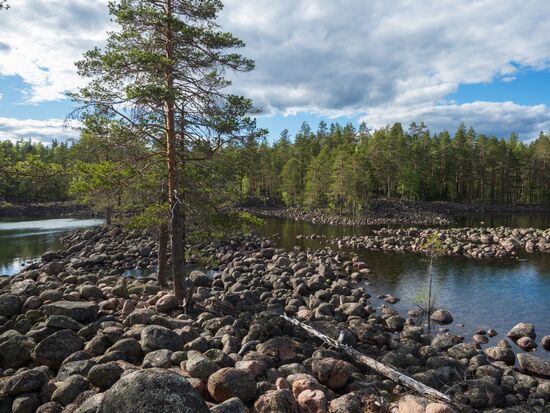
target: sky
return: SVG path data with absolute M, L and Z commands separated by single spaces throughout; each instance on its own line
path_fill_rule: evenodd
M 524 141 L 550 129 L 550 3 L 546 0 L 378 0 L 224 0 L 225 7 L 219 18 L 222 28 L 235 34 L 247 44 L 242 53 L 256 61 L 256 70 L 235 76 L 230 91 L 250 97 L 261 111 L 258 126 L 269 128 L 272 140 L 286 127 L 293 135 L 305 120 L 315 129 L 320 121 L 360 124 L 363 120 L 372 130 L 396 122 L 424 121 L 432 132 L 455 129 L 462 122 L 480 132 L 505 137 L 516 131 Z M 85 84 L 77 74 L 74 64 L 85 51 L 104 44 L 108 31 L 115 28 L 108 14 L 106 0 L 9 0 L 11 9 L 0 11 L 0 139 L 29 138 L 45 142 L 77 137 L 75 122 L 66 120 L 74 106 L 65 94 Z

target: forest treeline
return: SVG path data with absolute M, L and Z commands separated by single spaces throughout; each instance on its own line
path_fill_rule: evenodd
M 432 135 L 423 124 L 412 123 L 406 131 L 399 123 L 372 132 L 363 124 L 359 126 L 321 123 L 315 132 L 306 122 L 294 138 L 285 130 L 276 141 L 249 139 L 247 144 L 225 148 L 209 165 L 212 176 L 208 180 L 202 168 L 200 181 L 208 197 L 213 197 L 217 186 L 223 185 L 225 190 L 231 188 L 232 202 L 241 202 L 250 197 L 284 202 L 289 205 L 311 208 L 329 208 L 342 212 L 361 212 L 373 198 L 394 197 L 408 200 L 472 202 L 501 205 L 528 204 L 546 205 L 550 200 L 550 135 L 543 133 L 536 139 L 524 144 L 513 133 L 507 140 L 476 133 L 474 129 L 460 125 L 453 135 L 446 131 Z M 151 202 L 150 188 L 155 186 L 145 174 L 141 176 L 141 185 L 132 185 L 132 195 L 123 202 L 122 193 L 117 190 L 117 179 L 122 188 L 129 172 L 118 170 L 113 166 L 132 154 L 146 154 L 148 148 L 121 146 L 115 142 L 105 143 L 96 137 L 92 128 L 87 128 L 78 142 L 54 142 L 48 145 L 22 140 L 16 142 L 4 141 L 0 143 L 0 196 L 4 201 L 17 203 L 63 201 L 77 198 L 94 187 L 107 187 L 97 182 L 100 176 L 108 175 L 117 196 L 110 192 L 106 199 L 117 205 L 128 202 L 144 206 Z M 100 194 L 93 191 L 96 199 Z
M 29 140 L 22 139 L 14 143 L 8 140 L 0 141 L 0 200 L 5 202 L 20 203 L 64 201 L 69 198 L 70 173 L 67 173 L 77 157 L 76 150 L 78 146 L 72 146 L 67 143 L 54 140 L 51 144 L 47 145 Z
M 256 147 L 244 179 L 244 189 L 249 195 L 282 199 L 286 204 L 314 208 L 329 208 L 344 212 L 362 211 L 373 198 L 382 197 L 429 201 L 448 201 L 502 205 L 531 204 L 544 205 L 550 202 L 550 135 L 541 133 L 538 138 L 528 143 L 522 143 L 514 133 L 506 140 L 478 133 L 473 129 L 461 124 L 452 136 L 447 130 L 432 135 L 424 124 L 411 123 L 406 131 L 399 122 L 371 132 L 364 123 L 357 128 L 350 124 L 343 126 L 321 122 L 316 132 L 305 122 L 292 141 L 287 130 L 283 131 L 279 139 L 271 145 L 266 142 Z

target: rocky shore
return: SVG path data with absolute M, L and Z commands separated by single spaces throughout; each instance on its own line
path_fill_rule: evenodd
M 194 287 L 194 309 L 186 315 L 171 292 L 160 289 L 154 276 L 133 279 L 119 276 L 126 268 L 155 266 L 158 246 L 149 234 L 105 227 L 74 233 L 65 238 L 66 250 L 44 254 L 41 262 L 33 264 L 14 277 L 0 278 L 0 412 L 137 412 L 294 413 L 431 412 L 472 411 L 547 412 L 550 405 L 550 363 L 525 352 L 516 356 L 507 339 L 494 347 L 482 348 L 488 332 L 480 331 L 471 340 L 447 332 L 430 337 L 420 321 L 400 315 L 390 306 L 398 297 L 384 296 L 374 299 L 360 282 L 369 274 L 365 262 L 327 250 L 308 251 L 279 249 L 268 240 L 249 235 L 218 243 L 194 246 L 203 256 L 214 257 L 220 266 L 213 277 L 196 270 L 189 275 Z M 410 395 L 406 388 L 360 366 L 335 349 L 326 348 L 301 329 L 279 317 L 284 313 L 452 397 L 452 407 Z M 508 338 L 528 347 L 550 348 L 550 338 L 537 339 L 534 326 L 522 323 L 508 332 Z M 433 317 L 444 323 L 452 322 L 452 316 L 443 310 Z
M 515 228 L 500 227 L 496 228 L 469 228 L 429 229 L 410 228 L 406 229 L 396 229 L 384 228 L 373 231 L 374 235 L 358 236 L 347 236 L 331 239 L 326 242 L 342 247 L 380 251 L 403 252 L 415 252 L 424 253 L 426 249 L 426 240 L 435 238 L 440 241 L 440 253 L 451 256 L 464 256 L 477 259 L 492 258 L 515 258 L 521 253 L 550 253 L 550 229 L 543 230 L 531 228 Z
M 422 226 L 448 226 L 462 218 L 487 214 L 494 215 L 516 213 L 550 213 L 550 209 L 536 206 L 518 206 L 508 207 L 477 205 L 469 205 L 446 202 L 418 202 L 395 199 L 378 199 L 371 202 L 369 210 L 362 215 L 355 216 L 351 215 L 342 215 L 324 210 L 307 210 L 302 208 L 269 206 L 264 207 L 255 205 L 240 208 L 256 216 L 281 218 L 318 224 L 355 226 L 362 225 L 380 226 L 397 225 Z

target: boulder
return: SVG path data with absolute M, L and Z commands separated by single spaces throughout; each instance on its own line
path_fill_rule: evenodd
M 88 285 L 86 284 L 79 287 L 78 291 L 85 300 L 88 300 L 93 299 L 98 300 L 103 299 L 104 295 L 101 289 L 99 288 L 95 285 Z
M 107 350 L 107 353 L 115 352 L 119 352 L 123 354 L 125 360 L 131 363 L 137 363 L 142 360 L 143 356 L 143 351 L 139 341 L 133 338 L 127 338 L 118 341 L 112 346 Z
M 23 303 L 21 299 L 17 295 L 11 294 L 4 294 L 0 296 L 0 316 L 11 317 L 19 314 Z
M 455 413 L 455 412 L 452 408 L 445 404 L 441 403 L 429 403 L 426 408 L 426 409 L 425 413 Z
M 334 390 L 336 390 L 344 386 L 347 382 L 351 374 L 352 368 L 351 364 L 345 361 L 332 358 L 313 359 L 312 367 L 312 371 L 321 383 Z
M 59 262 L 49 262 L 42 267 L 42 272 L 43 270 L 46 274 L 54 276 L 59 274 L 65 270 L 65 267 L 63 263 Z
M 406 395 L 406 396 L 399 398 L 399 413 L 425 413 L 426 407 L 428 403 L 425 399 L 418 397 L 410 395 Z
M 189 278 L 195 287 L 209 287 L 211 284 L 212 280 L 204 273 L 201 271 L 195 270 L 190 273 Z
M 440 309 L 436 311 L 431 315 L 430 319 L 435 322 L 443 325 L 450 324 L 453 322 L 453 318 L 451 314 L 448 310 L 442 309 Z
M 402 316 L 398 315 L 394 315 L 387 318 L 386 321 L 387 326 L 392 330 L 399 331 L 403 330 L 406 321 Z
M 27 296 L 36 295 L 37 291 L 36 284 L 34 280 L 30 279 L 25 279 L 25 280 L 14 282 L 11 286 L 11 293 L 17 296 Z
M 38 298 L 40 299 L 41 303 L 48 301 L 49 302 L 54 302 L 63 300 L 63 291 L 54 289 L 48 289 L 41 292 Z M 33 297 L 35 296 L 30 296 Z
M 115 362 L 108 362 L 110 363 L 101 364 L 91 367 L 87 375 L 88 380 L 94 385 L 102 389 L 108 389 L 119 380 L 124 370 Z
M 467 343 L 460 343 L 448 349 L 447 351 L 450 356 L 456 359 L 461 359 L 465 358 L 469 359 L 477 355 L 477 350 L 475 344 Z
M 319 383 L 316 378 L 308 374 L 299 373 L 288 376 L 287 379 L 291 387 L 292 393 L 296 399 L 302 391 L 306 390 L 318 390 L 327 391 L 326 387 Z
M 165 349 L 161 349 L 163 350 L 158 350 L 147 353 L 144 358 L 142 363 L 142 367 L 145 368 L 157 367 L 162 368 L 168 368 L 172 367 L 171 357 L 173 353 L 172 351 Z
M 172 294 L 166 294 L 157 301 L 155 305 L 157 311 L 164 313 L 168 313 L 179 308 L 180 302 L 176 296 Z
M 329 413 L 361 413 L 365 412 L 361 410 L 361 400 L 353 393 L 349 393 L 334 399 L 330 402 L 329 409 Z
M 498 346 L 490 347 L 484 350 L 485 355 L 491 359 L 495 361 L 502 361 L 510 365 L 515 365 L 515 355 L 509 344 L 503 340 L 496 345 Z
M 98 308 L 97 304 L 90 302 L 68 301 L 59 301 L 42 306 L 43 310 L 46 315 L 61 315 L 69 317 L 80 323 L 84 323 L 94 321 L 97 317 L 99 308 Z
M 196 351 L 189 351 L 188 355 L 188 359 L 185 363 L 185 369 L 191 377 L 199 379 L 205 381 L 207 381 L 210 376 L 218 370 L 219 370 L 219 366 L 207 357 L 201 353 Z
M 35 341 L 31 338 L 21 334 L 15 330 L 8 330 L 0 336 L 0 366 L 4 368 L 18 368 L 26 365 L 31 359 L 31 354 L 32 350 L 35 345 Z
M 537 387 L 534 396 L 545 400 L 545 402 L 550 402 L 550 381 L 544 381 L 546 382 L 541 382 Z
M 201 396 L 184 377 L 172 371 L 153 368 L 153 369 L 138 370 L 123 377 L 105 393 L 96 413 L 138 413 L 209 413 L 209 409 Z
M 473 342 L 477 344 L 487 344 L 489 341 L 488 337 L 486 335 L 476 334 L 472 337 Z
M 258 345 L 257 350 L 258 353 L 269 357 L 283 364 L 294 361 L 297 355 L 297 350 L 299 346 L 299 343 L 287 336 L 281 336 L 272 338 L 265 342 Z
M 81 360 L 67 361 L 71 359 L 66 359 L 58 371 L 56 378 L 58 380 L 65 380 L 72 375 L 77 374 L 84 376 L 86 376 L 90 370 L 94 366 L 98 363 L 94 360 L 87 359 Z
M 11 408 L 11 413 L 34 413 L 37 409 L 42 403 L 37 393 L 29 393 L 27 394 L 23 394 L 19 396 L 14 399 Z
M 446 333 L 442 334 L 439 334 L 434 337 L 431 343 L 432 346 L 439 350 L 446 350 L 462 342 L 463 338 L 450 333 Z
M 81 350 L 84 345 L 84 339 L 71 330 L 60 330 L 41 341 L 35 348 L 32 355 L 35 362 L 45 365 L 56 370 L 61 366 L 63 360 L 75 352 Z
M 62 258 L 60 254 L 54 251 L 48 251 L 41 255 L 41 260 L 45 263 L 58 259 Z
M 81 375 L 75 374 L 66 379 L 65 381 L 58 385 L 56 389 L 51 396 L 51 400 L 57 402 L 62 405 L 66 406 L 75 400 L 78 395 L 90 388 L 90 385 L 87 379 Z
M 270 390 L 260 396 L 256 401 L 254 405 L 254 413 L 299 413 L 298 406 L 290 390 L 284 389 L 279 390 Z
M 537 346 L 536 342 L 530 337 L 521 337 L 521 338 L 517 340 L 517 345 L 524 350 L 529 351 L 535 349 Z
M 73 413 L 96 413 L 104 397 L 104 393 L 98 393 L 86 399 Z
M 43 404 L 36 410 L 36 413 L 62 413 L 63 411 L 63 406 L 56 402 L 51 401 Z M 87 412 L 90 413 L 92 412 Z
M 167 349 L 173 351 L 178 351 L 183 349 L 183 342 L 180 336 L 172 330 L 158 325 L 151 325 L 144 328 L 141 333 L 141 345 L 144 353 L 162 349 Z
M 320 390 L 305 390 L 301 392 L 297 398 L 298 405 L 301 412 L 317 412 L 321 413 L 326 412 L 328 407 L 326 395 Z
M 550 361 L 545 360 L 531 355 L 529 354 L 521 353 L 517 355 L 520 370 L 528 374 L 531 374 L 545 378 L 550 379 Z
M 542 346 L 545 350 L 550 351 L 550 336 L 546 336 L 542 338 L 541 343 Z
M 253 401 L 256 396 L 256 383 L 254 377 L 248 372 L 234 368 L 229 367 L 218 370 L 209 376 L 207 387 L 208 387 L 208 391 L 214 400 L 219 403 L 223 402 L 234 397 L 237 397 L 246 403 Z
M 76 331 L 80 330 L 82 327 L 82 325 L 70 317 L 61 315 L 53 315 L 48 317 L 44 326 L 59 329 L 68 329 Z
M 507 337 L 515 341 L 523 337 L 529 337 L 533 339 L 536 339 L 535 329 L 534 325 L 529 323 L 519 323 L 512 328 L 507 334 Z
M 211 408 L 210 411 L 212 413 L 246 413 L 245 407 L 243 403 L 240 399 L 235 397 L 228 400 Z
M 3 391 L 10 396 L 14 396 L 35 391 L 39 391 L 44 384 L 48 381 L 48 376 L 44 368 L 35 368 L 30 370 L 26 370 L 8 378 L 4 385 Z

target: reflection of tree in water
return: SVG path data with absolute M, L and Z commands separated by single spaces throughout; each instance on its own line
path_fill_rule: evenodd
M 532 261 L 533 265 L 535 266 L 540 277 L 544 277 L 550 281 L 550 254 L 546 254 L 546 256 L 541 255 L 535 256 L 533 256 Z
M 260 233 L 268 237 L 276 233 L 280 234 L 280 238 L 276 240 L 278 246 L 290 250 L 295 246 L 299 246 L 303 248 L 318 248 L 323 246 L 322 238 L 319 240 L 314 240 L 302 238 L 297 239 L 297 235 L 310 236 L 314 234 L 324 237 L 333 238 L 348 235 L 361 235 L 365 230 L 360 227 L 352 227 L 336 226 L 320 224 L 315 224 L 304 222 L 273 218 L 266 218 L 264 224 L 258 229 Z
M 7 234 L 0 235 L 0 267 L 6 272 L 16 258 L 18 263 L 19 262 L 31 259 L 39 256 L 48 250 L 57 248 L 59 245 L 57 238 L 60 234 L 43 233 L 41 234 L 36 234 L 16 236 L 13 234 L 5 235 Z
M 484 226 L 489 227 L 497 227 L 502 226 L 516 228 L 528 228 L 532 227 L 534 228 L 545 229 L 550 227 L 550 214 L 546 213 L 536 213 L 532 214 L 511 214 L 489 215 L 485 215 L 469 217 L 459 220 L 458 221 L 459 226 L 478 227 L 482 221 Z

